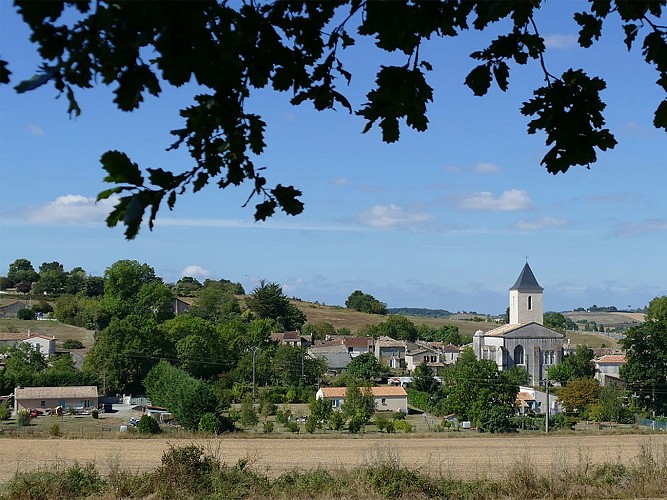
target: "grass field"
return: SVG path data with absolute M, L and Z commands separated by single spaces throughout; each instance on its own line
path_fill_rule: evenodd
M 327 306 L 301 301 L 292 301 L 307 317 L 309 323 L 317 323 L 326 322 L 331 324 L 337 329 L 344 327 L 348 328 L 354 333 L 369 325 L 377 324 L 386 321 L 387 316 L 366 314 L 340 307 Z M 499 325 L 495 323 L 454 320 L 443 318 L 437 318 L 415 317 L 407 316 L 414 324 L 425 324 L 437 328 L 446 325 L 457 326 L 462 335 L 471 336 L 479 329 L 487 331 Z
M 520 435 L 497 436 L 459 433 L 454 435 L 413 438 L 403 435 L 383 435 L 348 437 L 249 438 L 224 436 L 218 439 L 188 440 L 181 444 L 196 443 L 220 457 L 223 462 L 232 465 L 242 459 L 259 472 L 274 477 L 291 470 L 309 470 L 320 468 L 331 470 L 350 468 L 382 461 L 393 462 L 402 467 L 416 468 L 429 475 L 447 475 L 461 479 L 498 478 L 508 474 L 513 466 L 529 462 L 539 470 L 610 463 L 630 465 L 640 454 L 649 452 L 664 462 L 667 451 L 667 435 L 543 435 L 527 437 Z M 0 481 L 6 481 L 17 471 L 27 471 L 54 466 L 67 467 L 75 462 L 84 463 L 93 462 L 104 475 L 114 466 L 133 472 L 147 471 L 158 467 L 163 453 L 174 439 L 54 439 L 0 439 Z
M 15 318 L 0 318 L 0 332 L 11 333 L 25 333 L 29 331 L 35 334 L 39 334 L 47 336 L 55 336 L 57 340 L 56 343 L 58 350 L 62 349 L 62 344 L 65 340 L 70 339 L 78 340 L 82 342 L 86 350 L 93 346 L 94 338 L 94 332 L 86 329 L 69 325 L 63 324 L 57 321 L 19 320 Z

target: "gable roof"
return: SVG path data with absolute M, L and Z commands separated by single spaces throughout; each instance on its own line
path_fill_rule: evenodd
M 483 334 L 482 336 L 516 338 L 564 338 L 564 334 L 552 329 L 546 327 L 535 322 L 529 322 L 531 323 L 509 324 L 504 324 Z
M 342 344 L 348 347 L 363 347 L 367 348 L 371 346 L 373 342 L 372 337 L 350 337 L 342 339 Z
M 407 393 L 403 387 L 398 386 L 388 386 L 378 387 L 374 386 L 369 388 L 360 387 L 360 391 L 364 391 L 370 389 L 373 396 L 376 397 L 399 397 L 403 396 L 407 397 Z M 323 397 L 329 398 L 340 397 L 342 398 L 346 396 L 347 387 L 324 387 L 319 389 L 322 393 Z
M 73 386 L 69 387 L 37 387 L 15 388 L 14 393 L 15 399 L 49 399 L 72 398 L 98 398 L 98 393 L 97 386 Z
M 521 272 L 514 285 L 509 290 L 515 290 L 523 292 L 543 292 L 543 288 L 539 285 L 528 263 L 526 263 Z
M 596 360 L 596 363 L 601 364 L 622 364 L 626 363 L 626 355 L 604 355 Z

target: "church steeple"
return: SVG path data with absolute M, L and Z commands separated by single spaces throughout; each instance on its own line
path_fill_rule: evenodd
M 527 261 L 515 283 L 510 289 L 510 311 L 509 320 L 510 324 L 523 324 L 533 322 L 543 325 L 543 289 L 538 283 Z

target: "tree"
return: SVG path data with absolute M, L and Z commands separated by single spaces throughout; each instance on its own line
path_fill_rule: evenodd
M 566 330 L 575 330 L 577 329 L 576 325 L 573 321 L 562 314 L 557 312 L 550 312 L 545 314 L 543 323 L 546 327 L 562 332 Z
M 439 385 L 434 376 L 431 368 L 426 361 L 422 361 L 415 369 L 413 375 L 413 382 L 411 386 L 414 390 L 434 394 L 439 389 Z
M 346 373 L 355 378 L 362 381 L 368 381 L 380 377 L 385 372 L 385 368 L 381 364 L 377 358 L 372 353 L 368 352 L 357 356 L 349 362 L 346 369 Z
M 54 294 L 61 293 L 64 289 L 66 279 L 66 275 L 62 264 L 55 262 L 43 262 L 39 269 L 39 280 L 35 283 L 34 288 L 35 293 Z
M 243 427 L 248 428 L 254 427 L 258 424 L 259 420 L 258 416 L 251 397 L 247 395 L 243 400 L 241 404 L 240 415 L 240 422 Z
M 197 292 L 201 289 L 203 285 L 196 279 L 192 277 L 186 276 L 178 280 L 175 286 L 175 292 L 177 296 L 189 296 L 187 297 L 195 296 Z
M 177 368 L 165 361 L 161 361 L 152 368 L 146 377 L 144 382 L 146 393 L 154 404 L 165 407 L 173 414 L 175 419 L 187 430 L 197 430 L 201 418 L 206 414 L 215 410 L 216 401 L 210 386 L 204 382 L 192 377 L 184 371 Z
M 190 309 L 190 313 L 211 321 L 216 322 L 230 319 L 241 314 L 239 302 L 233 292 L 235 287 L 229 285 L 230 282 L 220 281 L 206 280 L 205 284 L 196 294 L 196 299 L 193 305 Z
M 255 220 L 264 220 L 279 208 L 292 216 L 302 212 L 301 192 L 292 186 L 267 186 L 267 179 L 252 160 L 265 151 L 265 121 L 245 108 L 250 96 L 268 86 L 278 92 L 291 90 L 294 106 L 309 100 L 317 110 L 344 108 L 366 120 L 364 133 L 379 124 L 384 142 L 398 141 L 401 122 L 419 132 L 428 129 L 427 107 L 434 97 L 425 75 L 434 67 L 420 56 L 419 47 L 433 39 L 455 37 L 469 30 L 484 31 L 504 19 L 509 31 L 494 38 L 487 47 L 470 55 L 476 63 L 464 82 L 477 96 L 487 94 L 493 80 L 503 92 L 509 87 L 510 64 L 539 63 L 545 82 L 520 109 L 529 118 L 528 134 L 545 133 L 548 150 L 541 162 L 550 173 L 566 172 L 571 166 L 595 164 L 597 153 L 614 147 L 617 141 L 605 126 L 601 93 L 607 85 L 601 78 L 588 76 L 582 69 L 567 69 L 560 77 L 550 73 L 545 63 L 546 45 L 535 20 L 542 4 L 520 0 L 496 2 L 282 2 L 230 4 L 222 1 L 170 4 L 114 3 L 109 0 L 71 4 L 17 0 L 17 8 L 32 31 L 31 40 L 37 44 L 44 60 L 37 75 L 15 86 L 18 92 L 27 92 L 50 82 L 68 99 L 68 112 L 77 116 L 81 112 L 74 90 L 99 84 L 114 86 L 114 103 L 123 112 L 139 108 L 146 94 L 160 95 L 163 86 L 180 86 L 192 80 L 201 88 L 192 105 L 181 110 L 184 126 L 171 132 L 176 138 L 170 149 L 187 148 L 194 163 L 184 172 L 176 173 L 149 167 L 145 178 L 139 166 L 123 153 L 110 150 L 101 156 L 102 165 L 114 186 L 98 195 L 99 200 L 123 193 L 118 204 L 107 220 L 107 225 L 126 224 L 126 238 L 135 237 L 147 209 L 150 229 L 163 201 L 172 210 L 178 196 L 191 186 L 195 193 L 211 181 L 224 188 L 247 181 L 252 184 L 251 195 L 262 199 L 255 207 Z M 667 90 L 665 51 L 667 29 L 658 22 L 666 2 L 614 2 L 591 2 L 590 12 L 575 12 L 574 19 L 580 28 L 579 45 L 589 47 L 600 37 L 606 18 L 618 18 L 622 24 L 628 49 L 640 38 L 645 61 L 658 69 L 658 85 Z M 364 36 L 374 41 L 378 51 L 396 52 L 405 58 L 396 65 L 382 65 L 365 100 L 356 110 L 339 89 L 341 78 L 350 84 L 353 75 L 344 67 L 343 52 Z M 667 99 L 656 109 L 654 126 L 667 129 Z M 7 62 L 0 60 L 0 83 L 9 83 L 11 73 Z
M 659 413 L 667 411 L 667 319 L 658 320 L 650 319 L 640 326 L 629 328 L 625 333 L 625 337 L 619 340 L 619 344 L 626 350 L 626 362 L 620 369 L 620 377 L 627 382 L 643 406 Z
M 137 429 L 139 433 L 146 434 L 158 434 L 161 430 L 157 421 L 154 417 L 144 414 L 140 419 L 137 425 Z
M 655 297 L 649 304 L 645 317 L 646 321 L 667 321 L 667 296 Z
M 595 374 L 595 365 L 593 361 L 594 353 L 591 349 L 583 345 L 578 345 L 574 353 L 569 353 L 564 356 L 562 364 L 564 367 L 555 371 L 556 376 L 562 379 L 563 375 L 567 372 L 569 373 L 569 380 L 584 378 L 592 378 Z M 551 369 L 548 374 L 551 376 Z
M 274 282 L 268 283 L 261 279 L 259 286 L 254 289 L 252 295 L 246 299 L 246 303 L 250 310 L 260 319 L 272 319 L 281 324 L 284 330 L 290 331 L 299 330 L 306 321 L 306 316 L 297 307 L 290 303 L 288 298 L 284 294 L 281 286 Z
M 312 399 L 309 405 L 310 414 L 309 421 L 312 420 L 318 428 L 321 428 L 324 423 L 329 421 L 333 413 L 331 402 L 325 398 L 321 398 L 319 399 Z
M 17 285 L 22 282 L 35 283 L 39 278 L 39 274 L 34 269 L 30 261 L 26 259 L 17 259 L 12 263 L 10 264 L 8 269 L 7 278 Z
M 419 332 L 414 323 L 404 316 L 398 315 L 389 315 L 385 321 L 376 325 L 372 325 L 368 327 L 368 334 L 372 335 L 375 339 L 381 336 L 387 336 L 397 340 L 402 340 L 415 341 L 418 337 Z
M 352 309 L 361 312 L 384 315 L 387 313 L 387 309 L 386 305 L 373 297 L 372 295 L 364 293 L 359 290 L 354 290 L 346 300 L 345 304 L 348 309 Z
M 24 309 L 19 309 L 16 314 L 17 319 L 24 320 L 31 320 L 35 319 L 35 314 L 32 310 L 27 308 L 22 308 Z
M 584 417 L 588 416 L 588 411 L 598 400 L 600 392 L 600 387 L 598 381 L 592 378 L 579 378 L 570 381 L 567 386 L 563 388 L 559 393 L 559 399 L 566 411 L 571 412 L 577 412 Z
M 353 381 L 347 384 L 345 400 L 341 406 L 341 412 L 344 417 L 350 420 L 349 424 L 351 432 L 357 432 L 369 422 L 376 409 L 375 402 L 370 387 L 361 388 Z

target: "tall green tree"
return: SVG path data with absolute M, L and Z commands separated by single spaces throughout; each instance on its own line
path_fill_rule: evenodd
M 655 297 L 649 304 L 646 313 L 645 320 L 649 321 L 667 321 L 667 296 Z
M 369 352 L 358 355 L 349 362 L 346 368 L 346 373 L 358 380 L 363 381 L 369 381 L 381 376 L 386 372 L 385 368 L 376 357 L 371 353 Z
M 261 279 L 259 286 L 254 289 L 252 294 L 246 300 L 246 304 L 256 317 L 262 319 L 272 319 L 281 324 L 285 331 L 290 331 L 299 330 L 308 318 L 295 306 L 291 304 L 289 300 L 284 294 L 281 286 L 274 282 L 268 283 Z
M 547 67 L 547 45 L 538 28 L 541 3 L 520 0 L 453 2 L 267 2 L 232 3 L 220 1 L 153 4 L 149 8 L 138 2 L 37 2 L 17 0 L 16 4 L 43 59 L 37 75 L 15 86 L 18 92 L 28 92 L 50 82 L 67 98 L 69 114 L 81 113 L 75 90 L 101 84 L 113 87 L 113 102 L 123 112 L 138 109 L 147 94 L 159 96 L 165 87 L 178 87 L 195 80 L 201 90 L 191 104 L 181 109 L 182 127 L 172 131 L 175 141 L 169 149 L 186 148 L 193 161 L 183 172 L 172 173 L 160 168 L 148 168 L 146 177 L 125 153 L 110 150 L 101 157 L 111 188 L 97 195 L 101 200 L 121 193 L 120 201 L 107 220 L 108 225 L 125 224 L 127 238 L 135 237 L 146 212 L 150 229 L 162 202 L 173 208 L 179 195 L 189 187 L 197 191 L 210 182 L 224 188 L 247 181 L 251 184 L 251 197 L 258 196 L 254 219 L 265 220 L 279 208 L 292 216 L 302 212 L 301 192 L 293 186 L 267 185 L 267 179 L 253 161 L 265 151 L 265 121 L 246 107 L 254 94 L 270 88 L 277 92 L 291 91 L 293 106 L 309 100 L 317 110 L 344 108 L 365 120 L 364 133 L 378 125 L 385 143 L 399 140 L 401 125 L 420 131 L 428 130 L 428 107 L 435 95 L 426 77 L 433 67 L 418 49 L 429 42 L 442 44 L 469 31 L 491 31 L 489 45 L 471 53 L 473 67 L 464 82 L 476 96 L 486 95 L 494 81 L 501 91 L 508 90 L 510 69 L 531 62 L 540 72 L 532 98 L 523 104 L 519 111 L 529 119 L 527 133 L 544 135 L 548 149 L 541 162 L 550 173 L 566 172 L 571 166 L 595 164 L 598 152 L 615 147 L 616 139 L 605 126 L 604 103 L 600 96 L 607 82 L 580 69 L 568 68 L 560 75 Z M 657 84 L 666 90 L 664 52 L 667 30 L 660 22 L 665 0 L 642 2 L 615 0 L 574 7 L 573 18 L 579 29 L 578 45 L 588 49 L 600 38 L 605 22 L 622 26 L 626 47 L 637 50 L 648 64 L 657 68 Z M 363 102 L 352 102 L 342 93 L 341 82 L 352 83 L 352 75 L 345 65 L 347 49 L 364 37 L 375 43 L 379 62 L 387 52 L 398 54 L 398 62 L 381 64 Z M 667 130 L 667 99 L 658 104 L 653 124 Z M 9 63 L 0 59 L 0 83 L 10 82 Z
M 649 408 L 657 414 L 664 414 L 667 410 L 667 319 L 650 319 L 640 326 L 631 328 L 626 331 L 624 338 L 620 339 L 619 344 L 626 350 L 626 362 L 620 369 L 621 378 L 626 381 L 645 408 Z
M 426 361 L 422 361 L 415 369 L 413 375 L 412 374 L 413 380 L 411 387 L 415 390 L 432 394 L 436 393 L 439 389 L 439 384 L 433 375 L 433 371 Z
M 217 402 L 210 385 L 193 377 L 183 370 L 174 367 L 166 361 L 161 361 L 150 370 L 145 379 L 146 393 L 153 403 L 167 408 L 178 422 L 187 430 L 194 431 L 198 429 L 199 422 L 204 414 L 215 411 Z
M 31 263 L 28 259 L 22 259 L 17 259 L 9 265 L 7 276 L 15 285 L 25 281 L 31 283 L 38 281 L 39 275 L 35 270 Z

